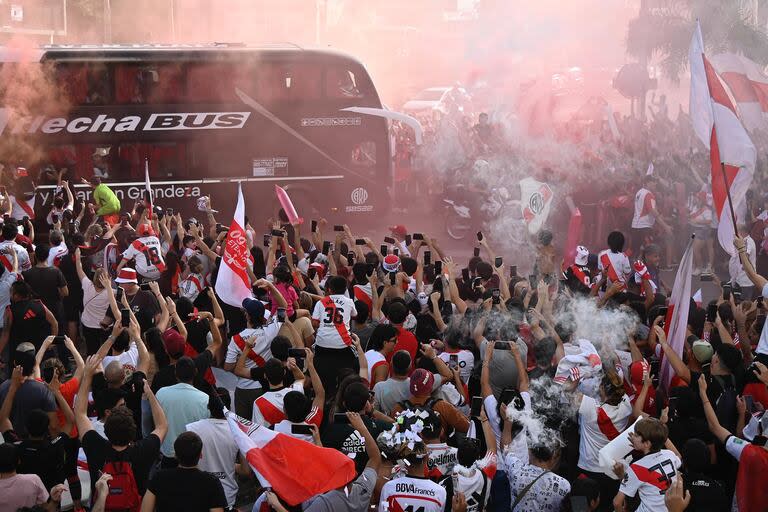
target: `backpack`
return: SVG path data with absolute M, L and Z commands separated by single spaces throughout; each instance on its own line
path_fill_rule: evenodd
M 107 497 L 104 510 L 108 512 L 111 511 L 125 511 L 138 512 L 141 505 L 141 499 L 130 461 L 118 460 L 105 462 L 103 472 L 111 475 L 112 479 L 109 483 L 109 493 Z
M 716 400 L 714 404 L 714 408 L 719 421 L 722 426 L 732 432 L 736 430 L 737 416 L 737 395 L 735 379 L 731 374 L 727 380 L 720 376 L 712 376 L 720 385 L 722 392 Z

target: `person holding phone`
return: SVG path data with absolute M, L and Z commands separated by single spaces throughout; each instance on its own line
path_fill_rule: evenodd
M 304 348 L 306 365 L 311 380 L 314 397 L 311 401 L 302 391 L 290 391 L 284 396 L 283 405 L 285 419 L 274 425 L 274 430 L 318 445 L 322 447 L 319 430 L 324 418 L 325 392 L 314 365 L 314 355 L 311 349 Z
M 295 360 L 289 359 L 284 367 L 280 360 L 273 358 L 265 362 L 264 372 L 269 389 L 254 401 L 252 409 L 252 422 L 270 427 L 286 419 L 285 418 L 284 403 L 285 395 L 291 391 L 304 392 L 304 375 L 302 371 L 297 365 Z M 289 387 L 284 386 L 284 382 L 286 369 L 293 374 L 294 382 Z
M 452 369 L 456 368 L 458 370 L 462 380 L 465 385 L 469 382 L 469 379 L 473 370 L 475 361 L 473 353 L 469 350 L 461 348 L 459 344 L 463 336 L 460 331 L 452 329 L 447 331 L 443 339 L 444 347 L 444 351 L 438 356 Z

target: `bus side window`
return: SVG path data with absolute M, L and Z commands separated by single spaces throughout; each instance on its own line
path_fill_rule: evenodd
M 326 95 L 331 98 L 361 98 L 364 96 L 358 87 L 356 76 L 352 71 L 341 68 L 334 67 L 328 69 L 326 73 Z
M 376 165 L 376 144 L 371 141 L 365 141 L 355 145 L 351 153 L 351 164 L 359 167 L 370 168 Z
M 113 94 L 110 69 L 103 63 L 88 64 L 86 69 L 87 75 L 87 95 L 84 103 L 100 105 L 112 103 Z

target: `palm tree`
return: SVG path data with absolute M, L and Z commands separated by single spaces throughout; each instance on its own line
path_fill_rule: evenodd
M 661 72 L 668 79 L 678 82 L 681 72 L 687 67 L 687 57 L 696 18 L 700 20 L 707 50 L 713 54 L 728 52 L 740 53 L 762 65 L 768 64 L 768 36 L 765 25 L 760 26 L 754 22 L 753 12 L 738 0 L 656 0 L 656 6 L 649 8 L 647 0 L 641 0 L 641 11 L 638 17 L 629 22 L 627 36 L 627 53 L 643 62 L 652 57 L 658 57 Z M 757 0 L 752 6 L 768 8 L 768 0 Z

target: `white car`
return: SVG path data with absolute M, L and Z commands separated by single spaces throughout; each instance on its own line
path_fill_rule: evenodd
M 406 102 L 403 106 L 402 112 L 412 114 L 418 113 L 425 114 L 430 114 L 434 110 L 444 111 L 444 98 L 446 94 L 451 88 L 449 87 L 433 87 L 422 90 L 412 99 Z

